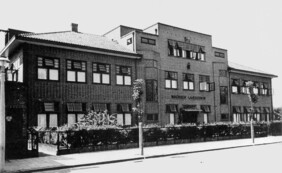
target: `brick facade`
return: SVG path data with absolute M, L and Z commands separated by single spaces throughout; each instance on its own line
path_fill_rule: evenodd
M 85 103 L 87 109 L 91 107 L 93 103 L 105 103 L 110 105 L 109 110 L 112 114 L 117 112 L 117 104 L 134 104 L 132 97 L 132 85 L 128 86 L 120 86 L 116 84 L 116 66 L 127 66 L 131 67 L 131 82 L 139 78 L 156 81 L 157 88 L 150 88 L 155 94 L 158 100 L 148 100 L 145 93 L 144 97 L 145 113 L 143 120 L 147 123 L 157 123 L 163 125 L 171 123 L 201 123 L 225 121 L 233 121 L 233 106 L 243 106 L 248 104 L 248 99 L 246 95 L 240 94 L 232 94 L 232 89 L 231 82 L 233 78 L 237 78 L 241 80 L 249 80 L 268 83 L 271 89 L 271 78 L 277 76 L 268 74 L 263 74 L 250 71 L 247 76 L 241 73 L 245 70 L 230 70 L 228 63 L 228 54 L 226 49 L 217 48 L 212 46 L 212 36 L 171 26 L 164 24 L 158 23 L 144 30 L 137 29 L 124 26 L 120 26 L 103 35 L 137 55 L 130 55 L 143 58 L 128 58 L 129 54 L 124 55 L 111 51 L 111 56 L 107 51 L 99 49 L 100 53 L 84 49 L 79 49 L 74 45 L 67 45 L 67 48 L 57 46 L 58 43 L 48 42 L 44 45 L 37 43 L 32 43 L 28 42 L 21 44 L 13 51 L 9 57 L 12 61 L 23 56 L 24 72 L 24 82 L 27 87 L 27 107 L 28 121 L 30 126 L 36 126 L 38 121 L 37 117 L 39 104 L 49 102 L 58 102 L 58 125 L 62 125 L 67 123 L 67 103 L 73 102 L 78 103 Z M 59 81 L 38 80 L 37 67 L 37 57 L 55 58 L 59 59 Z M 81 83 L 67 82 L 67 60 L 74 60 L 86 62 L 86 83 Z M 92 63 L 105 63 L 110 65 L 110 85 L 93 84 L 93 71 Z M 182 45 L 182 49 L 191 53 L 196 49 L 197 59 L 203 54 L 205 58 L 201 60 L 185 57 L 181 57 L 170 52 L 169 46 L 173 46 L 171 44 L 176 48 L 176 44 Z M 262 108 L 269 107 L 272 113 L 272 95 L 261 96 L 257 106 Z M 176 78 L 177 88 L 172 88 L 166 87 L 166 82 L 171 80 L 166 79 L 167 72 L 172 72 L 176 73 Z M 194 75 L 193 82 L 193 89 L 189 90 L 184 88 L 183 77 L 185 73 Z M 227 92 L 226 96 L 226 100 L 223 104 L 219 93 L 222 93 L 221 88 L 225 88 Z M 153 121 L 147 119 L 147 114 L 157 114 L 158 119 Z M 132 120 L 132 125 L 136 124 L 136 119 L 133 115 Z M 208 87 L 207 91 L 200 91 L 201 87 Z M 201 80 L 206 79 L 210 79 L 206 83 Z M 144 89 L 146 94 L 146 86 Z

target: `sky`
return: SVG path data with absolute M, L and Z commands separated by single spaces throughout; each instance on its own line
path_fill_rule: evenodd
M 273 99 L 274 107 L 281 107 L 282 103 L 281 99 L 282 93 L 282 54 L 279 54 L 282 49 L 282 0 L 172 0 L 88 0 L 24 0 L 0 0 L 0 29 L 6 29 L 11 28 L 40 33 L 45 32 L 61 31 L 70 30 L 70 23 L 77 23 L 80 32 L 96 34 L 101 35 L 119 25 L 124 25 L 142 29 L 159 22 L 186 29 L 212 35 L 213 46 L 223 48 L 228 50 L 228 59 L 233 62 L 254 68 L 269 73 L 277 75 L 279 77 L 272 80 L 273 88 Z M 0 48 L 2 51 L 4 39 L 3 33 L 0 33 Z

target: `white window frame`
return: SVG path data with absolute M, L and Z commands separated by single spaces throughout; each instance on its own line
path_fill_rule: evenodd
M 86 79 L 87 79 L 86 75 L 87 67 L 87 63 L 86 61 L 74 60 L 68 60 L 70 59 L 66 60 L 66 64 L 67 78 L 67 82 L 84 83 L 86 83 Z M 77 69 L 74 67 L 74 63 L 80 63 L 81 67 L 81 69 Z M 70 62 L 70 66 L 69 64 Z M 80 78 L 81 77 L 83 78 Z
M 111 83 L 110 76 L 111 67 L 110 64 L 98 63 L 94 63 L 92 64 L 93 72 L 93 83 L 96 84 L 104 84 L 109 85 Z M 104 67 L 106 71 L 101 70 L 100 67 L 100 66 L 104 66 Z
M 37 79 L 40 80 L 55 81 L 59 81 L 59 74 L 60 62 L 58 58 L 51 58 L 41 57 L 37 57 Z M 50 60 L 53 62 L 53 66 L 51 65 L 47 65 L 46 61 Z M 51 75 L 51 71 L 56 72 L 56 76 L 55 77 Z M 40 71 L 41 71 L 44 70 L 45 72 L 45 73 L 40 75 Z M 41 63 L 38 62 L 41 61 Z M 41 76 L 42 75 L 44 76 Z

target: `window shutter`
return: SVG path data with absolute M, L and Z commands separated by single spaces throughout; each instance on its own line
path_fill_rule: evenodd
M 69 60 L 67 60 L 67 69 L 72 69 L 72 62 Z
M 210 82 L 209 85 L 209 91 L 215 91 L 215 82 Z
M 67 103 L 67 111 L 69 112 L 73 112 L 74 110 L 74 104 L 72 103 Z
M 45 66 L 52 67 L 54 66 L 54 63 L 52 59 L 49 59 L 45 58 Z
M 43 58 L 39 57 L 38 58 L 38 66 L 41 67 L 43 66 Z
M 73 107 L 75 112 L 82 112 L 82 103 L 73 103 L 73 106 L 75 107 Z
M 75 70 L 76 69 L 81 70 L 82 68 L 82 64 L 79 62 L 73 62 L 73 66 Z
M 98 71 L 97 64 L 98 63 L 93 63 L 93 72 L 97 72 Z
M 55 111 L 55 107 L 54 103 L 44 103 L 44 110 L 47 112 L 54 112 Z

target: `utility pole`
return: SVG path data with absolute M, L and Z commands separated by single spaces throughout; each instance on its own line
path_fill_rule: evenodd
M 143 111 L 142 100 L 144 80 L 142 79 L 138 79 L 134 81 L 133 92 L 133 98 L 136 102 L 136 108 L 133 108 L 133 112 L 134 110 L 138 115 L 138 120 L 139 138 L 139 148 L 142 156 L 144 155 L 143 136 L 143 131 L 142 124 L 143 118 L 142 120 L 143 115 Z
M 254 90 L 254 83 L 252 81 L 248 81 L 246 84 L 246 85 L 248 88 L 248 96 L 250 103 L 251 107 L 250 116 L 250 125 L 252 143 L 254 146 L 255 140 L 255 136 L 254 132 L 253 119 L 254 115 L 253 114 L 254 110 L 254 106 L 253 106 L 256 102 L 257 104 L 258 98 L 259 97 L 255 94 L 254 93 L 253 88 Z

